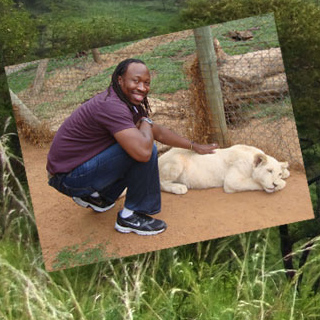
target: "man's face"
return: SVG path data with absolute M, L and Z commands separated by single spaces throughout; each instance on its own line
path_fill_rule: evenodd
M 126 72 L 121 76 L 118 77 L 118 80 L 123 93 L 133 105 L 139 105 L 147 95 L 150 89 L 150 74 L 148 68 L 144 64 L 138 63 L 131 63 L 128 67 Z

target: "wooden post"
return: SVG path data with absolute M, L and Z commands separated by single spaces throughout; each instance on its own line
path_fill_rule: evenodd
M 40 126 L 41 124 L 40 120 L 35 116 L 34 115 L 29 109 L 14 93 L 11 89 L 9 89 L 13 110 L 16 111 L 16 120 L 18 118 L 32 128 L 36 128 Z
M 45 76 L 49 60 L 50 59 L 42 59 L 44 60 L 40 60 L 37 70 L 35 79 L 33 83 L 33 94 L 37 96 L 40 92 L 43 86 L 45 80 Z
M 210 26 L 194 29 L 194 34 L 197 50 L 198 57 L 202 78 L 204 83 L 206 100 L 212 116 L 212 126 L 211 130 L 212 134 L 211 140 L 218 142 L 220 147 L 230 146 L 226 121 L 225 116 L 224 107 L 220 83 L 218 75 L 217 61 L 213 43 L 213 39 Z
M 92 52 L 93 57 L 94 61 L 95 62 L 99 64 L 102 64 L 102 61 L 99 50 L 96 48 L 95 48 L 91 50 Z

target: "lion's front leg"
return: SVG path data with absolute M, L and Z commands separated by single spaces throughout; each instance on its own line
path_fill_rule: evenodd
M 185 185 L 179 181 L 179 179 L 184 169 L 182 165 L 179 161 L 170 161 L 172 162 L 162 163 L 160 162 L 159 168 L 160 174 L 160 182 L 161 190 L 167 192 L 177 194 L 183 194 L 187 193 L 188 189 L 186 185 Z
M 260 190 L 264 190 L 263 189 L 260 184 L 256 183 L 251 177 L 247 177 L 244 175 L 240 173 L 238 169 L 231 168 L 228 172 L 225 178 L 223 188 L 226 193 L 230 193 L 246 191 Z
M 161 190 L 167 192 L 177 194 L 186 194 L 188 190 L 187 186 L 183 184 L 177 183 L 170 181 L 162 181 L 160 182 L 161 188 Z

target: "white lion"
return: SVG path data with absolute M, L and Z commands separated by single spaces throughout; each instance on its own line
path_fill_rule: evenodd
M 159 157 L 160 182 L 162 191 L 178 194 L 183 194 L 187 193 L 188 189 L 200 189 L 216 187 L 222 187 L 226 193 L 255 190 L 263 190 L 270 193 L 283 189 L 286 185 L 285 179 L 289 177 L 288 162 L 280 162 L 255 147 L 244 145 L 235 145 L 231 147 L 223 149 L 216 149 L 214 154 L 200 155 L 191 151 L 178 148 L 172 148 L 171 150 Z

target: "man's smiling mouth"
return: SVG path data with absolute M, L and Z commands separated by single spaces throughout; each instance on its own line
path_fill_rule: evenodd
M 132 96 L 135 100 L 142 102 L 146 95 L 145 94 L 137 93 L 133 93 Z

